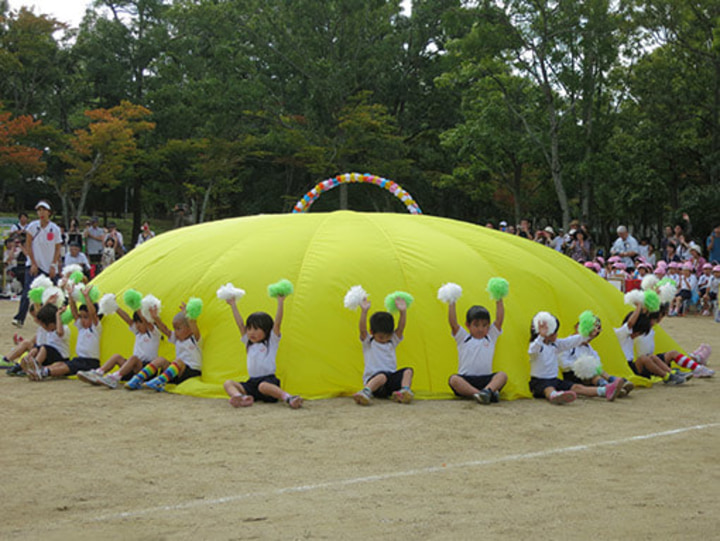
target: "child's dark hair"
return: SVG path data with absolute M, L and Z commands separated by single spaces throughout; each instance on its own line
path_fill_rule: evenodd
M 533 323 L 531 321 L 530 336 L 530 342 L 533 342 L 539 335 L 539 333 L 535 331 Z M 560 323 L 557 317 L 553 315 L 552 317 L 554 318 L 556 324 L 556 328 L 553 334 L 557 333 L 558 332 L 560 327 Z
M 492 320 L 489 312 L 484 306 L 475 305 L 468 309 L 466 316 L 466 323 L 469 324 L 473 321 L 477 320 L 480 321 L 487 321 L 488 323 Z
M 370 318 L 369 322 L 370 324 L 370 329 L 372 333 L 379 333 L 392 334 L 394 331 L 394 317 L 388 312 L 380 311 L 374 313 Z
M 56 322 L 57 308 L 54 304 L 46 304 L 39 310 L 36 317 L 40 323 L 44 325 L 48 325 Z
M 643 335 L 647 335 L 650 331 L 652 326 L 651 323 L 651 316 L 644 313 L 640 313 L 638 318 L 633 327 L 630 329 L 632 333 L 638 333 Z M 626 324 L 634 312 L 629 312 L 623 320 L 623 324 Z
M 273 317 L 264 312 L 254 312 L 247 317 L 246 323 L 246 327 L 248 327 L 262 330 L 265 334 L 264 342 L 269 340 L 270 334 L 274 325 Z
M 98 320 L 102 320 L 103 316 L 103 315 L 99 314 L 98 313 L 99 309 L 99 307 L 97 303 L 93 303 L 93 305 L 95 309 L 95 311 L 98 316 Z M 88 312 L 88 309 L 86 304 L 81 304 L 78 309 L 79 312 Z
M 133 312 L 132 321 L 135 323 L 143 323 L 143 320 L 141 316 L 140 311 L 137 310 Z

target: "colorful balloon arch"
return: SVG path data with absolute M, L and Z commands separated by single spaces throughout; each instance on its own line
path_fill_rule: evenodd
M 398 184 L 390 180 L 370 174 L 346 173 L 323 181 L 319 183 L 312 189 L 305 194 L 295 205 L 292 212 L 297 213 L 306 212 L 322 193 L 326 192 L 342 184 L 355 183 L 364 183 L 376 185 L 390 192 L 402 202 L 411 214 L 422 214 L 422 211 L 411 195 Z

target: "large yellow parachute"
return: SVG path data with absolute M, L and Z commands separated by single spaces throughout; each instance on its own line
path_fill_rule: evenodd
M 451 398 L 447 380 L 457 369 L 457 353 L 447 320 L 447 306 L 437 299 L 437 288 L 449 281 L 463 286 L 463 296 L 458 302 L 458 318 L 463 322 L 466 309 L 475 304 L 486 306 L 494 317 L 495 307 L 486 290 L 489 278 L 499 276 L 509 280 L 511 294 L 505 299 L 506 319 L 495 353 L 495 369 L 507 372 L 510 380 L 503 392 L 504 400 L 530 396 L 528 349 L 531 318 L 540 310 L 550 311 L 560 319 L 559 337 L 570 335 L 580 313 L 589 308 L 601 317 L 604 330 L 593 343 L 609 373 L 630 376 L 613 330 L 631 308 L 623 305 L 623 295 L 604 280 L 567 257 L 531 241 L 463 222 L 433 216 L 339 211 L 330 213 L 262 215 L 218 221 L 172 231 L 143 244 L 102 273 L 95 282 L 103 293 L 116 293 L 122 308 L 122 293 L 130 288 L 159 297 L 163 304 L 161 316 L 168 326 L 180 303 L 193 296 L 202 298 L 205 307 L 197 322 L 202 334 L 203 376 L 184 382 L 174 392 L 207 397 L 224 397 L 222 383 L 227 379 L 246 379 L 245 351 L 228 305 L 216 297 L 216 290 L 228 281 L 247 292 L 237 305 L 244 316 L 259 310 L 275 315 L 276 303 L 267 293 L 267 285 L 287 277 L 294 285 L 294 293 L 287 298 L 276 370 L 286 391 L 311 399 L 351 394 L 362 387 L 363 359 L 358 329 L 359 311 L 348 311 L 342 302 L 349 287 L 360 284 L 368 292 L 373 311 L 383 310 L 384 296 L 399 289 L 414 295 L 403 342 L 397 348 L 398 367 L 409 366 L 415 370 L 413 388 L 419 398 Z M 110 315 L 103 320 L 102 359 L 116 353 L 131 355 L 134 337 L 117 315 Z M 656 336 L 658 351 L 678 347 L 660 328 Z M 174 348 L 164 341 L 160 353 L 173 359 Z

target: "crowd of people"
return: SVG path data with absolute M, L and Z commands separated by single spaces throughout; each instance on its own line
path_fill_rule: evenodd
M 504 232 L 529 239 L 565 254 L 601 277 L 616 282 L 624 292 L 627 280 L 641 280 L 646 274 L 654 274 L 660 278 L 668 277 L 676 283 L 679 291 L 677 301 L 672 306 L 668 316 L 683 316 L 693 307 L 703 316 L 714 315 L 720 321 L 717 299 L 720 276 L 720 225 L 716 226 L 700 244 L 691 238 L 692 226 L 688 214 L 683 214 L 683 222 L 672 227 L 666 226 L 657 250 L 648 237 L 643 237 L 638 241 L 623 224 L 616 229 L 617 237 L 607 252 L 595 244 L 587 226 L 575 220 L 570 223 L 570 229 L 566 234 L 560 229 L 557 233 L 551 225 L 533 232 L 529 220 L 522 219 L 517 226 L 509 225 L 504 221 L 499 222 L 499 229 Z M 495 229 L 494 224 L 487 222 L 486 227 Z M 636 282 L 628 287 L 638 287 Z
M 27 292 L 31 281 L 41 273 L 54 279 L 66 265 L 79 265 L 86 276 L 90 279 L 112 264 L 126 253 L 126 246 L 123 235 L 117 228 L 116 222 L 110 221 L 105 228 L 100 226 L 98 217 L 89 218 L 82 229 L 79 220 L 71 218 L 68 230 L 52 221 L 53 211 L 50 201 L 40 200 L 36 206 L 37 220 L 30 221 L 27 213 L 23 212 L 19 213 L 17 222 L 11 226 L 8 236 L 4 239 L 3 266 L 5 277 L 5 288 L 3 293 L 7 297 L 20 297 L 20 307 L 13 321 L 14 326 L 22 327 L 28 310 Z M 136 246 L 156 236 L 146 220 L 137 239 Z

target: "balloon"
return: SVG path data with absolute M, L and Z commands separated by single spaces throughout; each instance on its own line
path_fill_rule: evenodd
M 622 294 L 602 278 L 566 256 L 532 241 L 464 222 L 424 215 L 342 212 L 250 216 L 207 223 L 165 233 L 135 249 L 100 274 L 93 282 L 103 291 L 121 294 L 130 287 L 158 297 L 166 308 L 161 317 L 169 326 L 179 304 L 191 296 L 202 299 L 205 307 L 196 322 L 202 334 L 203 376 L 183 382 L 173 392 L 210 397 L 225 397 L 222 384 L 226 379 L 246 380 L 246 354 L 229 306 L 215 296 L 218 287 L 229 282 L 240 284 L 247 293 L 237 305 L 244 317 L 257 310 L 275 316 L 277 302 L 268 296 L 267 286 L 284 278 L 293 283 L 294 293 L 286 298 L 282 334 L 277 359 L 277 374 L 287 391 L 310 399 L 352 394 L 362 387 L 363 357 L 358 332 L 359 311 L 345 309 L 344 298 L 349 288 L 359 284 L 367 291 L 372 312 L 384 309 L 383 298 L 397 290 L 413 295 L 403 342 L 397 348 L 398 367 L 414 368 L 413 388 L 418 398 L 451 398 L 447 380 L 458 368 L 457 349 L 447 321 L 447 305 L 437 299 L 438 288 L 449 281 L 461 286 L 463 293 L 457 304 L 458 318 L 463 325 L 467 308 L 478 303 L 488 308 L 494 320 L 496 307 L 486 290 L 489 278 L 501 276 L 508 281 L 510 294 L 504 299 L 506 316 L 495 354 L 494 368 L 510 375 L 502 396 L 504 400 L 528 396 L 530 320 L 539 311 L 549 311 L 560 319 L 559 337 L 569 336 L 582 311 L 591 310 L 603 321 L 603 332 L 592 342 L 609 374 L 631 376 L 613 331 L 630 308 L 624 306 Z M 120 318 L 110 315 L 103 320 L 102 360 L 117 352 L 129 357 L 134 338 Z M 655 334 L 659 352 L 679 348 L 660 328 Z M 174 348 L 163 340 L 160 354 L 174 359 Z

